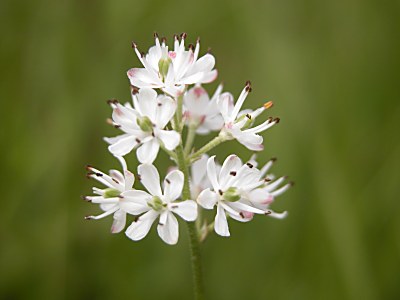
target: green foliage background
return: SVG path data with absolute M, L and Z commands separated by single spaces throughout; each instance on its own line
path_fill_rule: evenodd
M 202 54 L 211 46 L 225 88 L 238 95 L 246 80 L 252 80 L 253 91 L 245 105 L 253 108 L 270 99 L 276 104 L 269 114 L 281 117 L 281 123 L 265 134 L 265 151 L 258 156 L 262 162 L 275 155 L 279 158 L 273 170 L 278 175 L 288 174 L 297 184 L 275 204 L 276 210 L 289 210 L 289 217 L 283 221 L 259 217 L 247 224 L 230 223 L 232 238 L 226 239 L 212 235 L 204 245 L 203 256 L 207 299 L 400 299 L 400 245 L 399 190 L 400 150 L 399 133 L 400 5 L 398 1 L 351 0 L 325 1 L 308 0 L 230 1 L 98 1 L 2 0 L 0 4 L 1 56 L 0 86 L 1 100 L 1 142 L 0 279 L 0 299 L 191 299 L 191 277 L 185 226 L 181 226 L 180 244 L 173 247 L 164 245 L 153 230 L 143 242 L 135 243 L 121 235 L 109 235 L 110 218 L 95 222 L 83 221 L 84 215 L 99 213 L 98 207 L 80 201 L 80 194 L 89 194 L 93 181 L 86 180 L 84 166 L 89 163 L 105 171 L 119 164 L 109 155 L 102 137 L 117 135 L 117 131 L 104 122 L 111 112 L 105 101 L 110 98 L 129 101 L 129 84 L 124 72 L 139 63 L 129 45 L 134 39 L 144 52 L 153 42 L 153 30 L 170 38 L 173 33 L 187 32 L 189 42 L 202 37 Z M 240 152 L 244 158 L 251 156 L 246 149 L 230 141 L 215 151 L 221 161 L 231 152 Z M 131 154 L 129 164 L 133 170 L 136 166 L 135 157 Z

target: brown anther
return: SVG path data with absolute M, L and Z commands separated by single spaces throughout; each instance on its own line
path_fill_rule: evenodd
M 264 177 L 264 182 L 270 182 L 272 180 L 270 178 L 266 177 L 265 179 Z
M 138 181 L 141 181 L 141 175 L 139 174 L 138 173 L 136 177 Z
M 223 191 L 221 190 L 218 191 L 221 196 L 223 195 Z
M 173 35 L 174 39 L 175 40 L 179 40 L 179 36 L 176 34 Z
M 117 196 L 118 198 L 123 199 L 124 197 L 124 196 L 120 194 L 120 195 Z
M 271 121 L 272 123 L 273 118 L 272 117 L 268 117 L 267 121 L 270 123 Z
M 162 43 L 165 44 L 167 43 L 167 38 L 166 37 L 162 37 L 161 40 Z
M 116 99 L 109 99 L 108 101 L 107 99 L 107 104 L 112 105 L 113 104 L 117 104 L 120 102 Z
M 112 126 L 116 127 L 115 128 L 119 129 L 121 126 L 121 125 L 116 124 Z
M 274 157 L 270 159 L 270 161 L 275 162 L 278 160 L 276 159 L 278 158 Z
M 208 47 L 207 52 L 209 54 L 211 54 L 212 48 L 210 47 Z
M 188 48 L 193 51 L 194 49 L 194 45 L 192 44 L 190 44 L 189 43 Z
M 119 183 L 116 179 L 111 177 L 111 178 L 115 183 L 119 184 Z
M 249 162 L 245 164 L 250 168 L 253 168 L 254 166 L 250 163 Z
M 296 184 L 292 181 L 291 180 L 288 184 L 291 186 L 294 186 Z
M 99 177 L 103 177 L 103 174 L 101 173 L 95 173 L 93 174 Z
M 272 213 L 271 211 L 267 211 L 266 213 L 265 211 L 265 215 L 268 215 Z
M 178 205 L 172 205 L 169 207 L 173 209 L 178 208 Z
M 145 57 L 145 53 L 143 52 L 140 53 L 142 58 Z
M 183 33 L 179 36 L 183 39 L 186 39 L 187 35 L 188 34 L 184 32 L 185 33 Z
M 160 102 L 157 104 L 160 108 L 162 105 L 162 103 Z
M 154 38 L 159 38 L 158 33 L 156 32 L 154 32 L 153 35 Z
M 245 218 L 244 214 L 242 213 L 244 212 L 240 212 L 239 215 L 243 218 Z
M 251 87 L 251 81 L 249 80 L 247 80 L 245 84 L 247 86 Z
M 91 171 L 92 168 L 94 168 L 90 165 L 86 165 L 85 168 L 86 170 Z
M 154 131 L 153 130 L 151 134 L 154 138 L 155 136 Z
M 135 140 L 139 145 L 141 142 L 142 141 L 138 138 L 136 138 Z
M 245 91 L 249 93 L 253 90 L 252 89 L 250 85 L 246 85 L 245 90 Z
M 231 170 L 230 175 L 235 176 L 236 176 L 237 172 L 236 171 L 232 171 Z
M 171 183 L 169 179 L 167 177 L 165 180 L 169 185 Z
M 91 216 L 85 216 L 84 219 L 87 220 L 91 220 L 92 219 Z
M 246 114 L 246 117 L 251 120 L 251 115 L 250 114 Z
M 133 86 L 131 86 L 131 91 L 132 95 L 135 95 L 139 93 L 139 89 L 137 87 Z
M 132 40 L 131 45 L 133 49 L 137 48 L 137 44 L 133 41 Z
M 93 202 L 86 196 L 83 196 L 82 194 L 81 199 L 82 199 L 89 202 Z
M 281 122 L 280 121 L 280 118 L 278 117 L 276 117 L 273 121 L 277 123 Z

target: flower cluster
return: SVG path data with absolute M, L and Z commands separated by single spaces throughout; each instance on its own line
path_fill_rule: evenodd
M 109 145 L 108 149 L 120 162 L 123 171 L 110 170 L 108 174 L 87 165 L 88 176 L 100 182 L 105 188 L 93 187 L 93 196 L 83 196 L 84 200 L 98 204 L 103 213 L 95 216 L 87 216 L 86 219 L 99 219 L 113 214 L 112 233 L 118 233 L 124 230 L 127 237 L 135 241 L 143 239 L 148 233 L 156 219 L 158 236 L 167 244 L 176 244 L 179 236 L 177 215 L 186 222 L 196 222 L 194 229 L 201 241 L 213 230 L 220 236 L 230 236 L 228 219 L 244 222 L 251 221 L 256 214 L 283 219 L 287 214 L 274 212 L 270 207 L 276 197 L 286 191 L 292 183 L 285 183 L 286 177 L 276 177 L 267 173 L 276 159 L 272 159 L 259 169 L 255 156 L 244 162 L 235 154 L 229 155 L 220 166 L 214 156 L 207 156 L 209 151 L 223 142 L 235 139 L 251 151 L 263 151 L 263 137 L 259 134 L 279 123 L 279 118 L 270 117 L 256 125 L 256 118 L 273 106 L 271 100 L 255 110 L 241 109 L 252 88 L 250 82 L 246 83 L 236 102 L 232 94 L 224 91 L 220 84 L 211 97 L 202 85 L 214 81 L 217 76 L 214 56 L 209 53 L 199 57 L 200 43 L 199 38 L 195 45 L 185 46 L 186 34 L 174 37 L 174 50 L 169 50 L 165 38 L 160 39 L 155 33 L 155 45 L 149 49 L 147 54 L 141 54 L 134 42 L 133 47 L 143 67 L 130 69 L 127 73 L 131 86 L 132 103 L 121 104 L 116 100 L 109 101 L 112 111 L 111 124 L 123 133 L 117 136 L 104 138 Z M 168 171 L 161 186 L 159 170 L 153 165 L 161 148 L 175 164 Z M 213 132 L 219 132 L 210 142 L 197 150 L 193 146 L 196 135 L 206 135 Z M 136 174 L 128 170 L 125 156 L 134 150 L 139 162 Z M 214 221 L 208 222 L 200 217 L 200 209 L 216 210 Z M 127 215 L 134 216 L 127 229 Z

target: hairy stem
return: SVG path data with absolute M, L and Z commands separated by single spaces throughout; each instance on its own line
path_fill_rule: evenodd
M 194 286 L 194 291 L 195 299 L 199 300 L 203 299 L 204 295 L 204 291 L 202 275 L 200 244 L 198 231 L 195 222 L 186 222 L 188 230 L 189 235 L 191 256 L 192 267 Z M 184 176 L 184 184 L 182 194 L 182 200 L 187 200 L 191 198 L 190 191 L 188 166 L 187 166 L 182 144 L 180 144 L 176 149 L 178 164 L 179 169 L 183 172 Z

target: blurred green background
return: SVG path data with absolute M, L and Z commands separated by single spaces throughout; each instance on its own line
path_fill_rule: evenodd
M 1 135 L 2 207 L 0 211 L 0 299 L 191 299 L 191 275 L 185 226 L 180 226 L 180 243 L 173 247 L 164 244 L 153 229 L 146 239 L 138 243 L 128 240 L 124 234 L 114 235 L 109 234 L 111 218 L 90 222 L 83 220 L 84 215 L 99 213 L 98 207 L 79 200 L 80 194 L 89 194 L 95 182 L 86 179 L 84 167 L 88 162 L 103 170 L 118 167 L 118 162 L 109 155 L 102 137 L 119 133 L 104 122 L 111 112 L 106 103 L 107 98 L 129 101 L 129 85 L 125 72 L 131 67 L 140 65 L 129 44 L 134 39 L 143 52 L 153 43 L 153 30 L 171 39 L 173 33 L 188 32 L 188 42 L 202 37 L 202 54 L 210 47 L 217 60 L 219 79 L 224 81 L 226 89 L 238 95 L 246 80 L 252 80 L 254 90 L 246 102 L 246 108 L 254 108 L 269 99 L 276 104 L 269 114 L 281 117 L 281 124 L 264 134 L 266 149 L 259 156 L 262 162 L 275 155 L 279 158 L 273 170 L 277 175 L 289 175 L 296 183 L 295 187 L 279 198 L 274 207 L 277 211 L 289 210 L 289 217 L 283 221 L 259 217 L 247 224 L 230 222 L 232 237 L 227 240 L 212 234 L 203 247 L 204 268 L 208 299 L 400 299 L 400 225 L 399 210 L 400 148 L 399 133 L 400 1 L 347 0 L 329 1 L 304 0 L 236 1 L 52 1 L 48 0 L 20 1 L 2 0 L 0 4 L 1 56 L 0 92 L 1 96 Z M 240 152 L 245 159 L 252 153 L 231 141 L 215 150 L 221 162 L 231 152 Z M 129 164 L 135 170 L 136 164 L 131 154 Z

